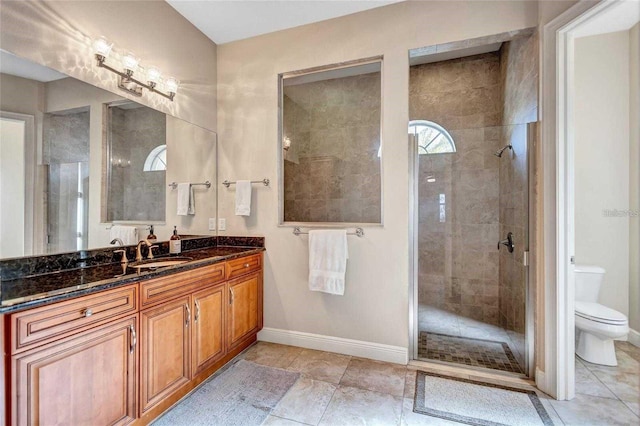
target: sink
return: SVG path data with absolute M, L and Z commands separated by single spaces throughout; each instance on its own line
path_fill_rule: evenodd
M 194 259 L 187 257 L 170 257 L 168 258 L 161 258 L 149 259 L 133 263 L 128 265 L 128 267 L 139 269 L 153 269 L 166 267 L 173 266 L 185 263 Z

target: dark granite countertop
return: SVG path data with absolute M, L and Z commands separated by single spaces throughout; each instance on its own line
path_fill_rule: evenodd
M 0 314 L 31 308 L 96 292 L 128 284 L 192 269 L 232 259 L 262 252 L 264 247 L 219 246 L 185 251 L 180 256 L 193 259 L 185 263 L 151 270 L 140 270 L 129 267 L 123 272 L 123 266 L 119 262 L 27 276 L 2 281 L 0 293 Z

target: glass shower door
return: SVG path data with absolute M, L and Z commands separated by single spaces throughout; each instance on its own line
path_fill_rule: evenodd
M 48 219 L 48 243 L 47 248 L 49 253 L 66 252 L 86 249 L 88 245 L 88 229 L 89 169 L 88 162 L 73 162 L 69 163 L 53 163 L 49 165 L 47 205 Z

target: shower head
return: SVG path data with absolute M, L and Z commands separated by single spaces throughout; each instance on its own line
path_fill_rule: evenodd
M 493 154 L 498 157 L 502 157 L 503 152 L 507 149 L 513 150 L 511 149 L 513 149 L 511 144 L 505 146 Z

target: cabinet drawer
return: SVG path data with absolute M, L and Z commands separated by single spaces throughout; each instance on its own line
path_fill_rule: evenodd
M 144 308 L 160 303 L 165 302 L 173 298 L 181 296 L 209 285 L 225 281 L 225 267 L 224 263 L 218 263 L 213 265 L 194 269 L 189 271 L 170 275 L 168 276 L 147 281 L 141 283 L 141 307 Z
M 100 322 L 126 314 L 134 314 L 138 307 L 137 284 L 106 291 L 17 313 L 11 315 L 12 353 L 18 352 L 35 345 L 50 342 L 95 325 Z
M 254 255 L 232 260 L 226 263 L 227 273 L 227 279 L 231 279 L 245 274 L 260 270 L 262 264 L 262 260 L 261 254 L 256 254 L 258 255 Z

